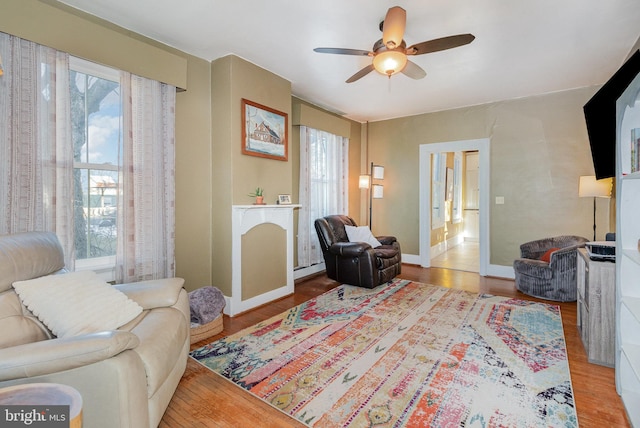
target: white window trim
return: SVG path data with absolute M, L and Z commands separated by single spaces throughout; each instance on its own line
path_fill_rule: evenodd
M 95 270 L 112 269 L 115 265 L 116 260 L 116 256 L 95 257 L 93 258 L 82 259 L 76 260 L 76 270 Z
M 70 56 L 69 61 L 69 69 L 104 79 L 119 82 L 120 80 L 120 74 L 118 70 L 76 57 Z
M 109 256 L 105 257 L 100 257 L 80 260 L 76 260 L 75 267 L 76 271 L 90 270 L 95 272 L 99 278 L 106 282 L 111 282 L 115 280 L 115 272 L 116 256 Z
M 94 76 L 100 78 L 117 82 L 120 82 L 120 74 L 119 70 L 76 57 L 70 55 L 69 64 L 71 70 Z M 97 257 L 83 259 L 75 259 L 75 270 L 93 270 L 102 278 L 108 281 L 115 279 L 113 271 L 116 263 L 116 255 L 111 256 Z M 100 170 L 119 171 L 118 165 L 114 165 L 110 163 L 98 164 L 82 162 L 74 162 L 74 169 Z

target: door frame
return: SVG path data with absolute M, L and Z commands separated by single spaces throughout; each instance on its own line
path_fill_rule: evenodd
M 479 273 L 482 277 L 487 275 L 490 251 L 489 233 L 490 203 L 490 138 L 423 144 L 419 145 L 419 203 L 420 233 L 419 242 L 420 262 L 421 266 L 427 268 L 431 266 L 431 213 L 431 154 L 445 152 L 470 151 L 479 151 L 479 179 Z

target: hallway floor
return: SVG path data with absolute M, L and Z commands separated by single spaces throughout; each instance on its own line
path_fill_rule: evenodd
M 473 272 L 479 272 L 479 242 L 465 241 L 460 244 L 450 249 L 444 253 L 436 257 L 431 260 L 431 267 L 436 267 L 450 269 Z

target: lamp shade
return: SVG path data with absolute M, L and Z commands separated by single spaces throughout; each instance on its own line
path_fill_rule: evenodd
M 368 189 L 370 186 L 370 176 L 368 175 L 360 175 L 359 178 L 359 188 L 362 189 Z
M 612 184 L 612 178 L 597 180 L 595 176 L 581 176 L 579 183 L 579 197 L 601 197 L 610 198 L 611 196 Z
M 383 187 L 382 185 L 374 184 L 372 187 L 372 197 L 375 199 L 382 199 L 383 197 Z
M 398 50 L 388 50 L 378 53 L 373 60 L 373 65 L 376 71 L 385 75 L 390 76 L 403 70 L 407 62 L 407 57 L 405 53 Z
M 379 165 L 373 165 L 372 168 L 372 178 L 381 180 L 384 179 L 384 167 Z

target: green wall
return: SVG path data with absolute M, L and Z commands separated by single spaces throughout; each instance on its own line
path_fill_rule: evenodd
M 214 201 L 212 197 L 213 177 L 211 160 L 213 151 L 212 145 L 211 110 L 211 66 L 209 62 L 193 57 L 187 57 L 188 61 L 187 77 L 190 89 L 178 93 L 176 99 L 176 246 L 176 275 L 185 279 L 185 286 L 189 291 L 207 285 L 215 285 L 215 275 L 212 267 L 213 247 L 212 238 L 213 222 L 212 205 Z
M 113 67 L 176 86 L 183 89 L 187 88 L 186 74 L 187 62 L 182 52 L 130 32 L 91 15 L 69 7 L 53 0 L 1 0 L 0 5 L 0 30 L 43 45 L 62 50 L 78 57 Z
M 511 266 L 514 258 L 519 257 L 519 244 L 533 239 L 562 234 L 574 234 L 592 237 L 592 199 L 578 197 L 579 175 L 594 175 L 582 107 L 598 89 L 593 87 L 446 111 L 370 123 L 369 153 L 373 161 L 385 165 L 385 198 L 376 202 L 377 213 L 374 217 L 374 230 L 381 234 L 395 234 L 402 244 L 404 253 L 417 255 L 419 246 L 419 188 L 418 184 L 419 164 L 419 146 L 423 144 L 490 138 L 490 264 Z M 605 216 L 597 222 L 603 235 L 608 223 L 608 200 L 598 201 L 599 212 Z M 497 206 L 494 202 L 496 196 L 503 196 L 506 204 Z
M 241 127 L 243 123 L 240 104 L 243 98 L 287 114 L 291 118 L 291 83 L 236 56 L 226 56 L 213 62 L 211 78 L 212 96 L 212 138 L 211 169 L 213 173 L 211 204 L 213 208 L 212 237 L 213 250 L 211 263 L 215 284 L 226 296 L 231 296 L 231 270 L 233 263 L 231 259 L 231 205 L 250 205 L 255 199 L 247 195 L 259 187 L 264 188 L 265 202 L 273 204 L 278 194 L 292 194 L 292 171 L 291 162 L 244 155 L 241 150 Z M 253 281 L 243 282 L 243 294 L 254 296 L 267 289 L 279 288 L 283 285 L 281 271 L 276 269 L 263 270 L 262 285 Z M 281 247 L 282 236 L 274 230 L 271 234 L 256 230 L 264 227 L 260 226 L 247 234 L 248 245 L 266 250 L 272 247 Z M 286 266 L 286 257 L 278 259 L 283 270 Z M 289 141 L 291 134 L 291 120 L 288 124 Z M 252 275 L 243 275 L 243 281 Z M 270 288 L 263 284 L 274 284 Z

